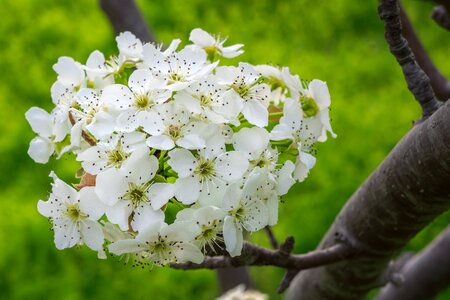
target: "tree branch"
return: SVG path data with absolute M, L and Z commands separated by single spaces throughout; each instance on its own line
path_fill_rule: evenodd
M 330 248 L 313 251 L 305 254 L 295 255 L 287 254 L 280 250 L 269 250 L 250 243 L 245 243 L 242 252 L 241 256 L 236 257 L 222 256 L 207 257 L 201 264 L 189 263 L 172 264 L 171 267 L 177 269 L 191 270 L 196 269 L 215 269 L 231 267 L 250 266 L 276 266 L 288 269 L 302 270 L 333 263 L 350 257 L 353 253 L 351 246 L 342 243 L 334 245 Z
M 432 18 L 438 25 L 447 30 L 450 30 L 450 16 L 447 10 L 444 6 L 440 5 L 434 8 L 432 14 Z
M 269 226 L 267 226 L 263 229 L 265 230 L 268 237 L 270 241 L 271 245 L 273 249 L 278 249 L 279 245 L 278 246 L 278 242 L 273 232 L 271 227 Z
M 433 90 L 435 93 L 437 98 L 442 101 L 447 101 L 450 97 L 450 82 L 441 73 L 433 63 L 430 58 L 419 39 L 415 32 L 411 23 L 402 6 L 400 6 L 400 12 L 402 31 L 403 36 L 407 40 L 408 44 L 411 49 L 418 64 L 426 74 L 428 77 Z
M 96 144 L 96 143 L 95 139 L 91 137 L 88 133 L 83 130 L 81 133 L 83 139 L 91 146 L 95 146 Z M 72 126 L 73 126 L 77 123 L 76 122 L 71 112 L 69 112 L 69 120 Z
M 401 299 L 410 300 L 433 299 L 441 291 L 450 285 L 450 227 L 449 227 L 419 254 L 410 259 L 400 271 L 403 278 L 402 285 L 396 285 L 390 284 L 383 289 L 374 300 L 390 300 Z
M 115 34 L 117 35 L 122 32 L 126 31 L 130 31 L 143 42 L 157 42 L 153 34 L 150 30 L 138 8 L 134 0 L 100 0 L 100 5 L 103 11 L 104 11 L 113 27 Z
M 416 62 L 414 55 L 408 45 L 408 43 L 402 35 L 402 29 L 400 15 L 400 10 L 398 0 L 381 0 L 379 7 L 379 13 L 380 17 L 385 23 L 385 38 L 389 46 L 390 50 L 402 68 L 403 73 L 409 89 L 419 103 L 422 109 L 422 121 L 430 116 L 437 110 L 439 106 L 430 83 L 429 79 L 425 73 Z
M 425 121 L 415 126 L 395 147 L 382 163 L 352 196 L 337 217 L 319 246 L 319 249 L 327 249 L 336 244 L 335 234 L 339 233 L 351 240 L 357 252 L 354 256 L 344 261 L 331 265 L 301 272 L 293 281 L 289 290 L 287 300 L 298 299 L 301 292 L 303 299 L 327 299 L 342 300 L 362 299 L 367 292 L 377 285 L 390 260 L 402 249 L 411 238 L 438 216 L 450 208 L 450 192 L 448 186 L 450 179 L 450 102 L 446 102 L 438 111 Z

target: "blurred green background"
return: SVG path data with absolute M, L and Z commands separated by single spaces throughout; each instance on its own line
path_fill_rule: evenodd
M 244 43 L 246 52 L 239 59 L 255 64 L 266 63 L 286 65 L 305 79 L 318 78 L 327 81 L 332 95 L 332 124 L 338 138 L 320 146 L 317 164 L 307 181 L 296 186 L 281 205 L 279 224 L 273 229 L 279 239 L 294 234 L 297 253 L 314 249 L 346 200 L 381 161 L 419 116 L 419 108 L 407 89 L 399 67 L 389 53 L 383 38 L 383 27 L 377 15 L 377 1 L 275 1 L 265 0 L 205 1 L 201 0 L 187 1 L 166 0 L 162 1 L 137 1 L 159 40 L 167 43 L 174 38 L 188 39 L 190 30 L 197 27 L 229 37 L 230 43 Z M 46 165 L 35 164 L 26 154 L 29 142 L 34 136 L 23 116 L 30 106 L 40 106 L 51 111 L 50 87 L 56 78 L 52 66 L 59 56 L 68 55 L 84 63 L 92 50 L 98 49 L 107 54 L 116 53 L 114 35 L 108 22 L 94 0 L 67 1 L 53 0 L 16 0 L 2 2 L 0 29 L 0 165 L 0 299 L 213 299 L 219 292 L 215 273 L 208 271 L 178 271 L 167 269 L 141 270 L 126 266 L 114 259 L 98 260 L 94 252 L 81 247 L 58 252 L 54 246 L 50 224 L 36 212 L 37 199 L 46 199 L 50 186 L 49 171 L 53 170 L 64 179 L 74 182 L 73 174 L 78 167 L 73 156 L 66 156 L 60 161 L 52 161 Z M 426 48 L 445 75 L 450 76 L 449 44 L 443 42 L 449 35 L 430 20 L 431 4 L 417 1 L 408 1 L 405 6 Z M 274 291 L 283 275 L 283 270 L 266 267 L 250 270 L 260 291 L 270 294 L 272 299 L 281 299 Z M 409 250 L 419 250 L 436 236 L 450 221 L 449 213 L 438 219 L 410 243 Z M 269 245 L 264 235 L 255 233 L 251 238 L 264 245 Z M 438 299 L 450 299 L 449 291 Z

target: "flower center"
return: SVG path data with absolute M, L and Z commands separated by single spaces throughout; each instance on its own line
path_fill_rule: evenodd
M 133 207 L 136 208 L 142 203 L 145 202 L 149 202 L 149 199 L 145 192 L 146 192 L 148 186 L 149 185 L 145 184 L 139 186 L 134 183 L 130 182 L 128 184 L 129 188 L 127 193 L 123 196 L 123 199 L 130 201 Z
M 73 203 L 75 204 L 68 204 L 67 207 L 66 215 L 72 220 L 75 221 L 79 221 L 79 220 L 87 217 L 88 216 L 80 211 L 78 203 Z
M 314 99 L 311 97 L 301 95 L 300 98 L 301 107 L 304 113 L 305 117 L 310 117 L 314 116 L 319 112 L 319 108 L 316 103 Z
M 168 77 L 168 84 L 171 84 L 185 80 L 183 79 L 185 78 L 181 75 L 177 73 L 170 73 Z
M 246 84 L 240 83 L 242 84 L 233 84 L 232 87 L 240 96 L 242 98 L 244 98 L 248 96 L 250 90 L 250 86 L 244 85 Z
M 208 177 L 214 176 L 215 172 L 214 168 L 214 164 L 213 161 L 205 159 L 201 159 L 197 167 L 194 172 L 194 173 L 198 175 L 203 179 L 210 178 Z
M 201 95 L 199 98 L 200 104 L 202 106 L 209 106 L 211 104 L 212 100 L 212 98 L 205 95 Z
M 137 109 L 140 110 L 144 110 L 152 106 L 153 103 L 154 102 L 149 99 L 148 95 L 144 94 L 140 95 L 136 95 L 135 98 L 134 104 Z
M 123 161 L 127 158 L 127 154 L 123 151 L 120 142 L 119 142 L 115 149 L 112 150 L 108 152 L 107 157 L 108 166 L 114 166 L 118 168 L 122 165 Z
M 167 133 L 174 139 L 176 139 L 180 137 L 181 135 L 181 128 L 180 126 L 171 124 L 172 125 L 169 125 L 167 129 Z

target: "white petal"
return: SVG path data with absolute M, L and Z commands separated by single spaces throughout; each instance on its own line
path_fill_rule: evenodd
M 119 255 L 127 253 L 134 253 L 142 251 L 146 249 L 141 245 L 139 241 L 133 239 L 130 239 L 126 240 L 120 240 L 110 244 L 108 248 L 110 252 L 114 254 Z
M 168 153 L 169 158 L 168 163 L 172 168 L 176 172 L 177 172 L 179 177 L 187 177 L 193 173 L 197 163 L 197 159 L 193 155 L 191 152 L 185 149 L 174 149 Z
M 265 129 L 256 127 L 250 128 L 243 128 L 238 132 L 233 135 L 233 141 L 234 149 L 243 153 L 248 154 L 251 159 L 255 159 L 259 157 L 263 151 L 267 148 L 269 141 L 269 134 Z
M 55 235 L 54 239 L 56 248 L 60 250 L 72 247 L 80 242 L 80 232 L 78 227 L 76 223 L 70 221 L 64 220 L 66 221 L 61 221 L 55 220 L 54 225 L 54 231 Z
M 124 110 L 130 108 L 133 102 L 134 96 L 133 94 L 127 86 L 119 84 L 114 84 L 106 87 L 102 90 L 102 94 L 99 101 L 102 103 L 109 104 L 120 110 Z
M 107 112 L 101 111 L 96 113 L 91 123 L 86 126 L 87 130 L 97 139 L 103 139 L 112 134 L 115 129 L 116 123 L 116 117 L 114 114 Z
M 138 120 L 139 124 L 143 127 L 144 131 L 152 135 L 157 135 L 157 136 L 161 135 L 164 131 L 165 130 L 165 126 L 161 118 L 157 113 L 144 111 L 138 114 Z
M 223 209 L 230 211 L 238 208 L 242 194 L 242 190 L 240 188 L 240 183 L 234 183 L 236 184 L 231 184 L 228 188 L 224 196 L 223 201 Z
M 316 102 L 320 110 L 326 109 L 330 106 L 331 102 L 330 98 L 330 94 L 326 83 L 320 80 L 314 79 L 309 84 L 308 88 L 312 96 Z
M 178 104 L 183 106 L 191 112 L 194 113 L 200 114 L 202 111 L 199 101 L 195 99 L 189 94 L 186 92 L 183 91 L 176 93 L 174 97 L 174 101 Z
M 252 232 L 257 231 L 267 226 L 268 222 L 268 217 L 269 217 L 267 208 L 262 201 L 258 200 L 253 200 L 248 204 L 246 206 L 246 211 L 244 216 L 243 225 L 245 229 Z
M 175 190 L 175 186 L 174 184 L 164 183 L 154 183 L 149 187 L 148 192 L 149 198 L 152 206 L 155 210 L 159 209 L 165 205 L 168 201 L 170 199 L 175 196 L 174 195 Z
M 243 243 L 243 235 L 242 228 L 238 225 L 233 217 L 227 216 L 224 220 L 223 233 L 226 249 L 231 257 L 238 256 L 241 254 Z
M 186 149 L 190 149 L 191 150 L 203 148 L 206 146 L 204 139 L 202 139 L 199 135 L 195 134 L 189 134 L 177 140 L 176 143 L 177 145 Z
M 49 218 L 50 217 L 54 217 L 58 215 L 59 214 L 56 210 L 57 207 L 58 209 L 58 205 L 55 205 L 55 203 L 50 203 L 50 201 L 45 201 L 39 200 L 37 206 L 38 212 L 45 217 Z
M 125 231 L 129 229 L 128 220 L 132 212 L 132 208 L 130 204 L 128 202 L 124 201 L 120 201 L 113 206 L 107 206 L 106 209 L 106 215 L 108 219 L 111 223 L 119 225 L 120 229 Z
M 129 180 L 135 183 L 140 184 L 147 182 L 154 177 L 157 171 L 159 166 L 158 159 L 153 155 L 149 155 L 150 150 L 146 147 L 142 147 L 135 150 L 127 160 L 126 160 L 121 169 L 124 175 L 128 177 Z
M 35 162 L 42 163 L 47 163 L 51 155 L 53 154 L 54 150 L 54 145 L 50 140 L 38 136 L 33 139 L 30 143 L 30 145 L 27 153 Z
M 60 57 L 55 65 L 53 65 L 53 69 L 58 73 L 58 81 L 62 83 L 63 85 L 76 87 L 81 85 L 82 81 L 84 80 L 85 74 L 80 64 L 69 57 Z
M 93 250 L 100 251 L 103 249 L 104 237 L 102 229 L 100 225 L 100 224 L 95 221 L 87 219 L 86 219 L 82 221 L 80 226 L 82 239 L 86 244 L 87 246 Z
M 199 28 L 196 28 L 192 30 L 190 34 L 189 39 L 191 41 L 195 44 L 203 48 L 209 47 L 210 46 L 214 46 L 214 45 L 216 41 L 215 40 L 210 34 L 203 30 Z
M 95 192 L 95 188 L 90 186 L 80 189 L 80 211 L 88 214 L 90 219 L 94 220 L 98 220 L 105 212 L 105 206 L 100 200 Z
M 161 150 L 169 150 L 174 148 L 175 144 L 173 140 L 168 136 L 164 135 L 161 135 L 157 136 L 151 136 L 147 139 L 146 143 L 149 147 Z
M 286 195 L 289 190 L 295 182 L 294 177 L 293 179 L 292 174 L 295 168 L 295 166 L 293 162 L 289 160 L 287 160 L 284 164 L 282 168 L 278 171 L 277 184 L 277 194 L 280 195 Z
M 250 123 L 259 127 L 264 127 L 268 125 L 268 113 L 267 109 L 260 101 L 256 100 L 248 100 L 244 105 L 242 112 L 244 116 L 248 121 Z
M 217 173 L 224 179 L 230 182 L 235 181 L 241 178 L 247 170 L 249 165 L 248 160 L 242 154 L 237 151 L 232 151 L 221 154 L 216 160 L 215 163 L 215 168 Z
M 164 213 L 160 210 L 154 210 L 151 206 L 147 204 L 143 204 L 136 209 L 132 220 L 131 225 L 133 229 L 139 232 L 155 223 L 160 224 L 164 219 Z
M 315 165 L 316 159 L 315 157 L 307 153 L 301 152 L 300 153 L 298 159 L 297 157 L 296 166 L 294 172 L 294 178 L 301 182 L 308 176 L 309 172 L 310 169 Z
M 202 252 L 201 252 L 199 248 L 191 243 L 182 243 L 180 246 L 184 249 L 182 250 L 180 249 L 177 254 L 178 261 L 179 263 L 188 262 L 199 263 L 203 262 L 204 258 L 204 256 Z
M 176 222 L 162 228 L 160 232 L 161 236 L 167 236 L 168 240 L 175 241 L 185 242 L 189 242 L 193 240 L 197 236 L 201 233 L 201 229 L 192 222 Z
M 96 178 L 96 182 L 95 191 L 99 198 L 104 204 L 109 205 L 115 205 L 126 192 L 128 188 L 128 184 L 126 179 L 118 169 L 114 168 L 110 168 L 98 174 Z
M 120 52 L 120 54 L 124 55 L 131 58 L 139 58 L 142 54 L 143 49 L 142 42 L 134 35 L 130 32 L 126 31 L 127 32 L 122 32 L 116 39 L 117 45 Z
M 189 176 L 185 178 L 178 178 L 175 184 L 175 196 L 178 200 L 184 204 L 189 205 L 193 203 L 198 199 L 201 186 L 198 178 Z
M 25 113 L 25 117 L 29 123 L 33 131 L 39 135 L 43 137 L 47 137 L 48 138 L 52 136 L 53 130 L 53 124 L 51 116 L 48 112 L 40 108 L 36 107 L 32 107 Z

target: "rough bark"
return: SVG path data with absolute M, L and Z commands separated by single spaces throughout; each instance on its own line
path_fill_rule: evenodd
M 409 260 L 400 272 L 403 281 L 401 285 L 388 284 L 377 296 L 374 300 L 394 300 L 398 299 L 407 300 L 418 300 L 433 299 L 437 294 L 450 285 L 450 226 L 445 231 L 421 252 Z
M 143 42 L 157 42 L 153 34 L 150 30 L 138 8 L 134 0 L 100 0 L 100 5 L 103 11 L 104 11 L 113 27 L 115 34 L 117 35 L 122 32 L 127 31 L 131 32 Z
M 437 6 L 433 9 L 432 16 L 433 19 L 438 25 L 447 30 L 450 30 L 450 16 L 447 10 L 444 6 L 440 5 L 438 6 Z
M 319 246 L 319 249 L 329 248 L 336 243 L 335 235 L 340 234 L 349 239 L 359 252 L 348 260 L 331 265 L 301 272 L 294 280 L 288 293 L 287 299 L 330 299 L 334 300 L 349 299 L 362 299 L 370 289 L 380 284 L 380 280 L 391 258 L 401 250 L 409 240 L 434 219 L 450 208 L 450 192 L 449 188 L 450 176 L 450 103 L 448 102 L 427 120 L 415 126 L 396 146 L 381 164 L 352 196 L 339 214 Z
M 403 8 L 401 8 L 400 12 L 402 29 L 402 33 L 405 38 L 408 42 L 411 49 L 414 54 L 416 61 L 426 74 L 435 93 L 437 98 L 442 101 L 447 101 L 450 97 L 450 82 L 441 73 L 434 64 L 427 53 L 414 30 L 414 29 L 410 21 Z

